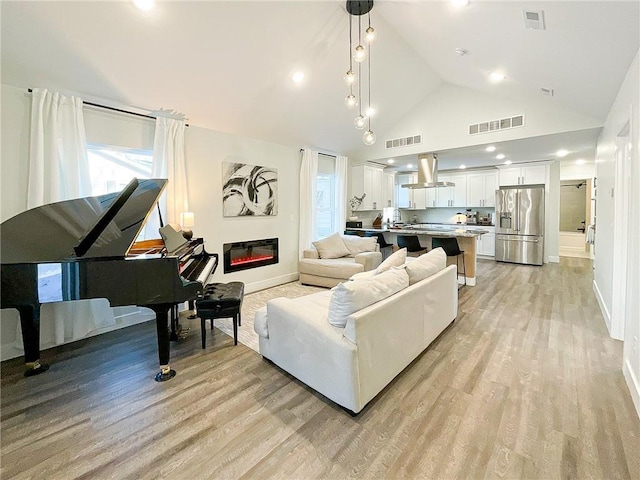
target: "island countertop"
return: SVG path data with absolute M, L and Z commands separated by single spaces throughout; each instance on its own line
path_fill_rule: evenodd
M 477 237 L 491 232 L 485 230 L 467 229 L 465 225 L 455 226 L 427 226 L 424 224 L 418 224 L 416 225 L 399 227 L 367 228 L 347 228 L 351 231 L 365 231 L 398 234 L 411 234 L 446 237 Z

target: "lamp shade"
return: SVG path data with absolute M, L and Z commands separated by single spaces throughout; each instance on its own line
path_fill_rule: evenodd
M 183 227 L 193 227 L 195 224 L 195 217 L 193 212 L 182 212 L 180 215 L 180 222 Z

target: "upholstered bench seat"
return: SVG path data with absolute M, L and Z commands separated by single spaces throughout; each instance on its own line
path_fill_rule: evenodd
M 228 283 L 215 283 L 207 284 L 202 298 L 196 301 L 196 305 L 197 313 L 201 320 L 202 340 L 202 348 L 206 348 L 206 337 L 205 322 L 208 318 L 211 322 L 211 329 L 213 329 L 213 320 L 217 318 L 232 318 L 234 330 L 234 344 L 237 345 L 237 330 L 239 325 L 241 325 L 241 312 L 244 290 L 244 283 L 240 282 L 232 282 Z

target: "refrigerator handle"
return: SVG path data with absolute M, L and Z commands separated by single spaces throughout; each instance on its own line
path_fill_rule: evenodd
M 520 210 L 521 192 L 518 190 L 516 194 L 516 231 L 520 231 Z

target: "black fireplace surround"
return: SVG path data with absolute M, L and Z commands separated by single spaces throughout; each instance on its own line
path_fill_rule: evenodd
M 228 243 L 223 244 L 224 270 L 224 274 L 278 263 L 278 238 L 267 239 L 248 241 Z

